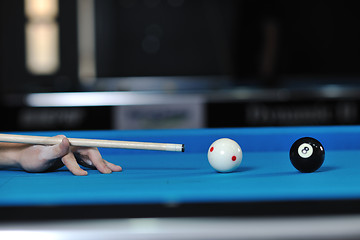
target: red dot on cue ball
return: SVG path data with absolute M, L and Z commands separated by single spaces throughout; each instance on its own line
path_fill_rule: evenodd
M 233 172 L 238 168 L 241 163 L 242 159 L 242 151 L 238 143 L 231 139 L 227 138 L 221 138 L 212 143 L 209 148 L 207 158 L 208 156 L 208 161 L 212 168 L 219 172 L 225 173 L 226 172 Z

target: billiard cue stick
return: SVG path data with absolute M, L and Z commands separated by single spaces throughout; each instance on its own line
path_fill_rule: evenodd
M 73 138 L 68 138 L 71 146 L 86 147 L 111 148 L 131 149 L 144 150 L 172 151 L 177 152 L 184 152 L 184 144 L 161 143 L 147 142 L 122 141 L 112 140 L 91 139 Z M 46 145 L 55 145 L 61 143 L 62 138 L 58 137 L 50 137 L 38 136 L 24 135 L 4 134 L 0 134 L 0 142 L 21 143 L 29 144 Z

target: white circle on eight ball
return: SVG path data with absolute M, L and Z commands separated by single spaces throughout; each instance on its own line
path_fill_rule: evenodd
M 208 160 L 212 168 L 214 168 L 216 171 L 225 173 L 234 171 L 238 168 L 242 161 L 243 153 L 242 155 L 242 150 L 238 143 L 231 139 L 227 138 L 221 138 L 212 143 L 208 150 Z
M 308 157 L 312 156 L 313 152 L 313 148 L 310 144 L 306 143 L 301 144 L 298 148 L 298 153 L 300 157 L 305 158 L 310 158 Z

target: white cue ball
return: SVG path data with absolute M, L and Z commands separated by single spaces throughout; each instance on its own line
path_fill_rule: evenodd
M 238 143 L 231 139 L 227 138 L 221 138 L 212 143 L 208 151 L 208 160 L 210 164 L 216 171 L 221 172 L 230 172 L 234 171 L 238 168 L 242 161 L 243 153 L 242 155 L 242 150 Z

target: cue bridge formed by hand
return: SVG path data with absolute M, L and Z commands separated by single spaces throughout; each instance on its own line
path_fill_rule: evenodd
M 68 138 L 71 146 L 86 147 L 112 148 L 130 149 L 145 150 L 171 151 L 180 152 L 184 152 L 184 144 L 162 143 L 145 142 L 123 141 L 112 140 L 92 139 L 72 138 Z M 61 143 L 62 138 L 58 137 L 52 137 L 36 136 L 24 135 L 4 134 L 0 134 L 0 142 L 24 143 L 29 144 L 49 145 L 53 145 Z

